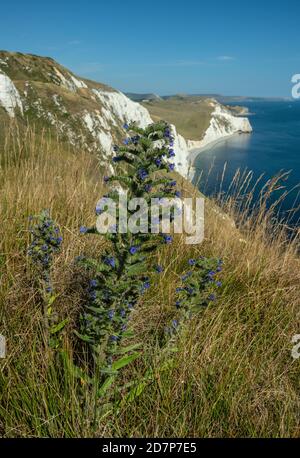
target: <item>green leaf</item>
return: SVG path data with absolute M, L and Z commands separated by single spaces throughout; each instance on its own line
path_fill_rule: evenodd
M 132 362 L 138 358 L 141 354 L 141 353 L 136 352 L 131 355 L 123 357 L 116 361 L 112 364 L 112 369 L 114 370 L 118 370 L 123 367 L 124 367 Z
M 107 390 L 111 387 L 115 379 L 115 376 L 113 375 L 109 377 L 108 377 L 102 385 L 97 394 L 99 395 L 97 396 L 103 396 Z
M 73 331 L 77 337 L 86 342 L 90 342 L 89 343 L 93 342 L 93 339 L 87 335 L 83 335 L 78 332 L 75 330 Z
M 121 349 L 117 351 L 117 354 L 124 354 L 134 350 L 141 347 L 142 345 L 142 343 L 136 343 L 138 344 L 134 344 Z
M 67 324 L 69 320 L 67 318 L 65 319 L 58 324 L 54 326 L 53 325 L 50 329 L 50 333 L 53 334 L 57 333 L 58 332 L 63 329 L 66 324 Z

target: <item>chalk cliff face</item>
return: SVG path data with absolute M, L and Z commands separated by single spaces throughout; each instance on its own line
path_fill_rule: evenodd
M 215 141 L 232 135 L 236 133 L 252 133 L 252 128 L 248 118 L 245 117 L 235 116 L 225 107 L 215 100 L 211 100 L 211 105 L 214 109 L 211 116 L 210 124 L 205 133 L 203 137 L 200 141 L 194 141 L 188 140 L 188 149 L 198 149 L 203 148 Z
M 102 84 L 79 78 L 50 58 L 46 58 L 18 53 L 0 52 L 0 131 L 2 120 L 15 118 L 16 122 L 25 123 L 32 122 L 40 126 L 55 129 L 62 139 L 69 141 L 73 145 L 97 152 L 101 163 L 112 171 L 111 158 L 113 144 L 121 140 L 124 136 L 123 123 L 134 121 L 142 128 L 152 122 L 148 109 L 131 100 L 122 93 Z M 189 152 L 196 148 L 201 148 L 218 139 L 239 132 L 251 132 L 251 127 L 247 118 L 237 117 L 213 99 L 210 102 L 214 108 L 209 126 L 201 140 L 193 141 L 183 138 L 176 130 L 175 126 L 172 126 L 175 138 L 174 147 L 176 154 L 175 161 L 177 171 L 188 178 L 190 167 Z

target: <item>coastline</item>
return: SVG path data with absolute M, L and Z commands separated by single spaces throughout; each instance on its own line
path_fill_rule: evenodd
M 203 152 L 211 149 L 218 144 L 222 143 L 228 139 L 229 139 L 235 136 L 244 134 L 248 135 L 252 132 L 235 132 L 229 135 L 225 135 L 214 140 L 202 146 L 196 147 L 189 149 L 188 159 L 191 166 L 193 167 L 194 162 L 198 156 L 200 154 Z

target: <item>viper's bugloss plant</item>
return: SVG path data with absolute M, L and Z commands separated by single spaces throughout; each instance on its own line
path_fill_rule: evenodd
M 51 268 L 53 263 L 54 257 L 60 250 L 62 239 L 59 228 L 51 218 L 48 210 L 44 210 L 38 215 L 30 217 L 31 225 L 30 229 L 31 237 L 31 242 L 28 253 L 36 269 L 38 286 L 42 299 L 43 304 L 44 328 L 47 344 L 52 348 L 57 348 L 61 337 L 60 332 L 64 327 L 68 320 L 66 319 L 58 323 L 53 312 L 53 305 L 57 297 L 54 292 L 51 277 Z
M 175 197 L 176 189 L 176 182 L 168 178 L 167 174 L 174 169 L 174 164 L 170 162 L 170 158 L 174 157 L 174 140 L 172 136 L 170 126 L 164 122 L 159 122 L 142 129 L 133 124 L 124 126 L 128 134 L 121 146 L 114 146 L 115 157 L 112 159 L 119 174 L 104 177 L 104 182 L 112 185 L 109 191 L 102 199 L 96 208 L 96 214 L 100 215 L 106 207 L 107 198 L 112 199 L 116 204 L 117 211 L 116 218 L 116 226 L 104 236 L 110 241 L 111 247 L 98 258 L 80 260 L 82 264 L 93 271 L 93 276 L 88 289 L 88 299 L 80 318 L 80 329 L 77 335 L 88 344 L 95 362 L 103 373 L 114 373 L 119 369 L 139 355 L 135 352 L 129 356 L 122 350 L 127 355 L 118 360 L 122 338 L 131 336 L 129 326 L 131 313 L 140 297 L 151 285 L 148 273 L 150 269 L 150 259 L 153 252 L 159 245 L 172 243 L 172 236 L 164 234 L 142 233 L 133 233 L 128 230 L 124 233 L 118 231 L 121 211 L 119 207 L 119 193 L 115 185 L 127 191 L 128 200 L 138 197 L 144 198 L 149 205 L 152 198 Z M 79 231 L 84 234 L 97 233 L 96 227 L 89 228 L 82 226 Z M 129 217 L 135 211 L 128 210 Z M 132 351 L 134 347 L 128 347 L 128 351 Z M 158 221 L 163 217 L 159 216 Z
M 217 280 L 217 274 L 221 272 L 223 261 L 219 259 L 201 257 L 197 259 L 190 258 L 188 262 L 189 268 L 180 278 L 181 284 L 176 289 L 176 293 L 177 299 L 175 303 L 175 306 L 177 310 L 176 318 L 172 321 L 172 324 L 165 329 L 167 335 L 176 334 L 182 325 L 195 314 L 199 313 L 204 308 L 216 300 L 216 289 L 222 286 L 221 281 Z

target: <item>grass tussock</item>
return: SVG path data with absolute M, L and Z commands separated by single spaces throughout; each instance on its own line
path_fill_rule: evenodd
M 123 385 L 133 380 L 141 380 L 150 368 L 154 375 L 132 402 L 123 402 L 117 412 L 110 411 L 94 422 L 95 397 L 89 388 L 69 370 L 68 359 L 62 353 L 60 365 L 45 360 L 42 341 L 42 314 L 34 283 L 34 274 L 26 254 L 29 241 L 28 216 L 48 207 L 54 219 L 59 223 L 64 239 L 63 248 L 54 265 L 54 283 L 59 295 L 55 312 L 70 319 L 64 338 L 65 354 L 75 354 L 77 349 L 71 326 L 77 319 L 84 291 L 84 277 L 73 261 L 78 254 L 102 252 L 100 237 L 81 237 L 77 230 L 82 223 L 94 223 L 94 205 L 103 193 L 101 176 L 96 157 L 85 152 L 74 152 L 46 134 L 27 131 L 22 138 L 14 134 L 8 135 L 0 153 L 1 166 L 0 173 L 0 270 L 1 274 L 0 297 L 0 332 L 7 338 L 7 357 L 0 362 L 0 432 L 3 437 L 94 437 L 99 436 L 196 437 L 296 437 L 300 434 L 299 399 L 300 363 L 291 357 L 292 336 L 300 333 L 299 296 L 300 275 L 297 237 L 288 240 L 283 224 L 271 225 L 271 210 L 267 211 L 262 200 L 259 210 L 249 219 L 246 210 L 239 205 L 241 195 L 206 202 L 205 240 L 201 245 L 187 246 L 183 237 L 177 237 L 172 246 L 163 248 L 158 255 L 158 262 L 166 267 L 157 280 L 154 291 L 147 293 L 132 318 L 137 337 L 143 344 L 143 356 L 124 371 L 121 381 Z M 224 262 L 222 285 L 216 302 L 204 310 L 200 318 L 193 320 L 177 341 L 177 352 L 169 356 L 159 352 L 158 337 L 174 307 L 175 289 L 188 259 L 199 255 L 221 257 Z M 190 195 L 195 191 L 187 182 L 182 182 L 183 193 Z M 248 187 L 243 199 L 251 199 L 251 191 Z M 78 383 L 82 389 L 78 397 Z

